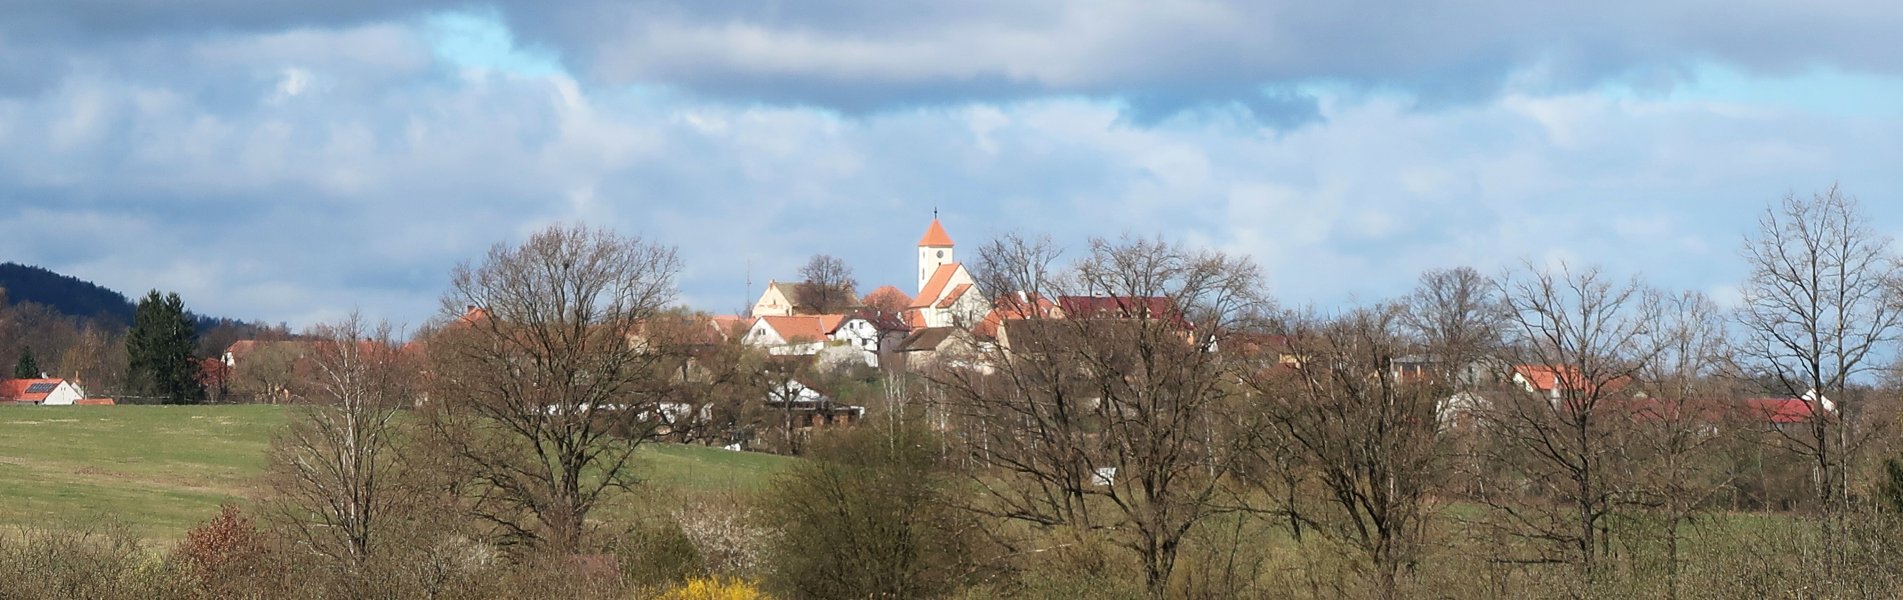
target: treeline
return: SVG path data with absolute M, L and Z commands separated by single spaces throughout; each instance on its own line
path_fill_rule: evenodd
M 672 308 L 679 262 L 669 247 L 586 227 L 550 228 L 454 272 L 439 321 L 407 345 L 356 319 L 312 329 L 309 360 L 288 386 L 300 409 L 270 452 L 266 494 L 249 511 L 228 511 L 143 567 L 75 578 L 124 586 L 144 597 L 678 597 L 686 587 L 789 598 L 1894 597 L 1901 591 L 1903 485 L 1892 368 L 1903 287 L 1891 242 L 1864 227 L 1856 204 L 1834 189 L 1770 206 L 1743 254 L 1753 271 L 1738 309 L 1583 265 L 1524 265 L 1491 275 L 1462 267 L 1426 273 L 1409 295 L 1331 312 L 1277 307 L 1250 259 L 1148 239 L 1095 240 L 1073 257 L 1043 238 L 1006 236 L 981 247 L 973 270 L 993 309 L 961 319 L 957 342 L 865 380 L 868 413 L 851 428 L 795 425 L 786 381 L 799 378 L 765 353 Z M 757 438 L 806 459 L 762 491 L 717 495 L 642 494 L 640 446 L 656 441 L 722 444 Z M 45 566 L 49 578 L 80 567 Z
M 15 366 L 8 373 L 16 377 L 37 377 L 42 374 L 77 382 L 91 395 L 140 402 L 193 402 L 229 399 L 229 395 L 202 389 L 202 359 L 219 359 L 230 344 L 243 339 L 288 339 L 293 337 L 285 325 L 270 326 L 240 320 L 213 318 L 192 314 L 174 294 L 149 293 L 136 304 L 127 302 L 123 320 L 115 311 L 83 313 L 87 306 L 112 304 L 108 299 L 124 297 L 92 284 L 35 268 L 8 264 L 0 268 L 16 267 L 36 276 L 7 278 L 8 282 L 28 281 L 27 289 L 38 290 L 35 296 L 17 296 L 25 290 L 0 286 L 0 364 Z M 160 344 L 185 350 L 160 358 L 146 352 Z M 154 386 L 155 376 L 176 382 L 166 387 Z M 29 285 L 40 280 L 63 282 L 60 286 Z M 50 299 L 53 303 L 43 303 L 32 298 Z

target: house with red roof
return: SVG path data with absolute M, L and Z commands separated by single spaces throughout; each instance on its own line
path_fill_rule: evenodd
M 1609 393 L 1618 391 L 1631 382 L 1629 377 L 1617 377 L 1601 382 L 1592 381 L 1576 368 L 1566 365 L 1515 365 L 1512 369 L 1510 380 L 1528 392 L 1535 393 L 1553 401 L 1558 401 L 1570 393 L 1594 394 L 1600 385 Z
M 831 338 L 829 332 L 835 330 L 844 319 L 844 315 L 797 315 L 785 316 L 770 315 L 758 317 L 747 331 L 742 341 L 749 345 L 767 348 L 769 353 L 775 355 L 808 355 L 817 354 Z
M 0 399 L 15 404 L 48 405 L 73 405 L 85 399 L 85 393 L 78 385 L 63 379 L 53 378 L 37 378 L 33 379 L 14 379 L 0 380 Z

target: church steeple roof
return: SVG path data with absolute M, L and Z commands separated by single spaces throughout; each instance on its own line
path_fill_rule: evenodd
M 950 247 L 954 245 L 952 240 L 945 231 L 939 220 L 935 217 L 919 242 L 917 246 L 924 247 Z

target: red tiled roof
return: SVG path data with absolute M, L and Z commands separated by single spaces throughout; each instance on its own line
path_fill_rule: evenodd
M 934 218 L 919 242 L 917 246 L 926 247 L 949 247 L 954 245 L 952 240 L 945 231 L 937 218 Z
M 828 335 L 836 331 L 840 325 L 844 323 L 845 319 L 844 315 L 833 314 L 831 315 L 815 315 L 819 320 L 820 324 L 819 329 Z
M 1801 398 L 1749 398 L 1738 400 L 1711 398 L 1699 398 L 1676 401 L 1638 397 L 1621 400 L 1612 400 L 1604 406 L 1621 408 L 1636 417 L 1651 420 L 1674 420 L 1680 418 L 1689 418 L 1715 424 L 1731 419 L 1741 419 L 1745 421 L 1776 424 L 1808 422 L 1818 409 L 1814 405 Z
M 74 405 L 83 406 L 111 406 L 116 404 L 114 400 L 110 398 L 86 398 L 84 399 L 78 399 L 74 401 Z
M 737 336 L 744 335 L 745 331 L 751 328 L 754 318 L 736 316 L 713 316 L 710 323 L 723 339 L 730 339 Z
M 760 318 L 784 340 L 788 342 L 813 342 L 827 340 L 825 324 L 822 316 L 764 316 Z M 838 318 L 837 314 L 828 316 Z
M 948 263 L 937 267 L 924 287 L 908 308 L 924 308 L 932 306 L 938 299 L 959 267 L 959 263 Z
M 1777 424 L 1808 422 L 1819 410 L 1813 403 L 1799 398 L 1751 398 L 1742 401 L 1747 415 Z
M 977 325 L 973 327 L 973 333 L 984 338 L 995 337 L 1003 321 L 1033 318 L 1055 318 L 1059 316 L 1054 303 L 1040 296 L 1024 296 L 1008 294 L 1000 297 L 994 306 Z
M 972 287 L 971 284 L 959 284 L 951 290 L 951 292 L 945 295 L 944 299 L 940 301 L 936 304 L 935 308 L 943 309 L 951 307 L 958 299 Z
M 1177 310 L 1170 298 L 1161 296 L 1145 297 L 1123 296 L 1060 296 L 1057 304 L 1065 319 L 1086 319 L 1099 318 L 1167 320 L 1173 325 L 1187 328 L 1189 324 Z
M 207 358 L 200 360 L 198 378 L 201 383 L 208 386 L 216 386 L 230 377 L 230 370 L 221 359 Z
M 1543 365 L 1518 365 L 1513 368 L 1538 391 L 1549 392 L 1558 389 L 1569 389 L 1586 390 L 1591 387 L 1591 382 L 1572 367 Z M 1627 383 L 1624 377 L 1606 383 L 1607 388 L 1616 389 Z
M 44 379 L 11 379 L 0 381 L 0 394 L 4 394 L 4 399 L 20 402 L 39 402 L 45 400 L 58 385 L 64 382 L 64 379 L 52 378 Z M 45 387 L 34 391 L 29 391 L 34 385 L 49 384 Z

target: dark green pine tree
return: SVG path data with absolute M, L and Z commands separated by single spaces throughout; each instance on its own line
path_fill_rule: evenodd
M 205 391 L 198 375 L 199 368 L 192 356 L 197 337 L 194 324 L 186 314 L 179 296 L 175 292 L 162 296 L 154 289 L 138 302 L 134 315 L 134 322 L 126 337 L 129 362 L 128 384 L 137 395 L 160 398 L 167 404 L 201 403 L 205 397 Z
M 23 379 L 28 379 L 39 378 L 42 372 L 30 347 L 23 347 L 18 361 L 14 370 L 14 378 Z

